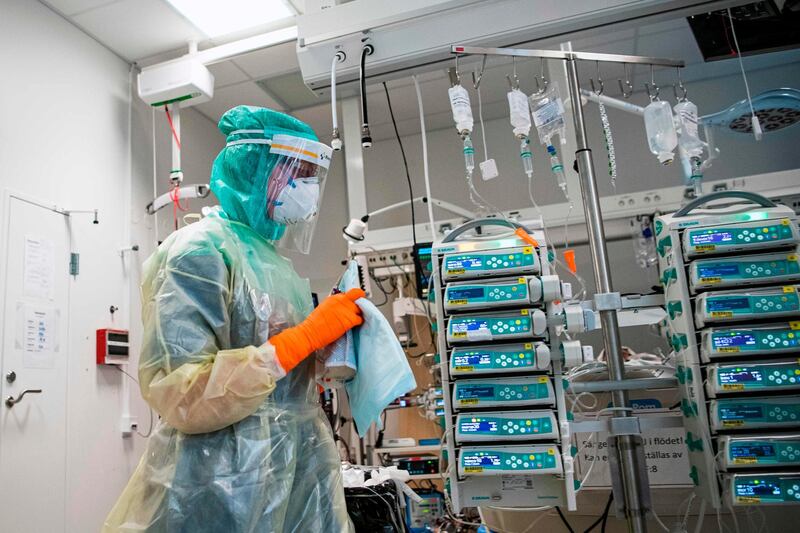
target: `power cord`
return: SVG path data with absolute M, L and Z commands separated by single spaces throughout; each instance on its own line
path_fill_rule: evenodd
M 600 517 L 587 528 L 583 533 L 589 533 L 595 528 L 602 523 L 603 524 L 602 528 L 605 529 L 605 524 L 607 520 L 610 510 L 611 505 L 613 501 L 613 491 L 610 494 L 603 512 Z
M 383 82 L 383 85 L 387 100 L 388 107 L 396 138 L 399 145 L 401 154 L 403 161 L 409 192 L 411 212 L 412 236 L 414 247 L 414 251 L 416 251 L 417 242 L 416 229 L 416 221 L 413 190 L 410 175 L 407 159 L 403 144 L 399 133 L 388 89 L 386 82 Z
M 561 520 L 569 532 L 570 533 L 575 533 L 573 529 L 566 519 L 566 518 L 561 510 L 559 506 L 555 506 L 555 508 Z

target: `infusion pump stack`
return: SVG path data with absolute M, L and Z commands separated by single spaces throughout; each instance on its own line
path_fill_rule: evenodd
M 800 235 L 795 211 L 753 193 L 727 191 L 703 196 L 673 214 L 658 217 L 655 223 L 659 268 L 667 306 L 669 339 L 677 355 L 677 372 L 692 478 L 700 495 L 715 508 L 767 505 L 797 505 L 800 501 L 800 299 Z M 728 201 L 726 206 L 716 208 L 709 204 L 713 199 Z
M 448 487 L 454 510 L 485 505 L 518 506 L 561 505 L 574 508 L 574 485 L 563 387 L 553 385 L 561 382 L 561 357 L 554 356 L 561 348 L 548 321 L 556 317 L 561 288 L 560 280 L 553 273 L 543 231 L 537 229 L 514 233 L 507 230 L 495 238 L 485 233 L 470 239 L 466 233 L 478 226 L 505 225 L 502 220 L 488 219 L 469 223 L 454 230 L 443 241 L 433 245 L 432 259 L 438 331 L 438 348 L 443 357 L 441 368 L 445 405 L 445 434 L 449 463 Z

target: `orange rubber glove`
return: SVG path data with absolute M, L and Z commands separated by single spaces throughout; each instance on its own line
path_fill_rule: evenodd
M 275 348 L 278 360 L 286 372 L 290 371 L 313 352 L 328 345 L 341 337 L 352 328 L 361 325 L 363 321 L 360 308 L 355 304 L 355 300 L 365 297 L 364 291 L 360 289 L 351 289 L 345 293 L 341 293 L 330 296 L 326 299 L 301 323 L 285 330 L 269 339 L 270 344 Z

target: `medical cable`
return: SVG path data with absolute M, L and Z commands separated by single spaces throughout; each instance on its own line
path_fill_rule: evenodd
M 360 85 L 360 96 L 362 116 L 361 142 L 363 148 L 368 148 L 372 146 L 372 140 L 369 126 L 368 115 L 368 111 L 366 91 L 365 68 L 365 61 L 367 56 L 372 54 L 375 48 L 370 44 L 365 44 L 362 48 L 359 73 Z
M 727 8 L 727 12 L 731 27 L 731 31 L 736 49 L 737 56 L 746 91 L 747 98 L 751 112 L 751 121 L 754 135 L 756 140 L 760 141 L 762 137 L 762 131 L 759 120 L 754 110 L 747 77 L 745 71 L 736 33 L 730 8 Z
M 154 419 L 153 412 L 152 408 L 148 405 L 149 417 L 149 427 L 147 433 L 143 434 L 137 430 L 138 428 L 134 430 L 136 434 L 143 438 L 149 438 L 152 433 L 154 425 Z M 117 369 L 139 386 L 139 381 L 127 372 L 119 365 L 114 365 Z
M 342 149 L 343 144 L 339 132 L 337 110 L 336 76 L 337 64 L 344 61 L 346 57 L 345 53 L 342 50 L 337 51 L 332 60 L 331 71 L 331 102 L 332 124 L 332 135 L 331 146 L 335 152 Z
M 569 524 L 559 506 L 555 506 L 555 508 L 561 520 L 569 532 L 570 533 L 574 533 L 574 531 L 570 524 Z
M 480 124 L 481 136 L 483 145 L 484 153 L 484 161 L 489 159 L 486 139 L 484 119 L 482 113 L 482 104 L 481 91 L 479 86 L 476 91 L 477 92 L 478 102 L 479 120 Z
M 596 527 L 602 523 L 607 517 L 610 511 L 610 508 L 613 501 L 613 491 L 610 491 L 608 499 L 603 512 L 587 529 L 585 529 L 583 533 L 589 533 Z
M 528 183 L 528 197 L 542 223 L 542 228 L 545 233 L 545 243 L 549 250 L 553 251 L 553 261 L 554 267 L 559 266 L 570 273 L 570 275 L 576 279 L 581 287 L 580 291 L 569 300 L 570 302 L 580 300 L 586 292 L 586 284 L 584 279 L 561 261 L 556 255 L 556 248 L 547 236 L 547 228 L 543 214 L 535 199 L 533 192 L 533 179 L 532 173 L 527 175 Z M 564 228 L 565 242 L 564 251 L 567 252 L 568 240 L 568 227 L 569 221 L 574 205 L 570 200 L 568 203 L 568 212 Z
M 494 525 L 490 527 L 490 531 L 500 533 L 513 533 L 503 527 Z M 481 506 L 477 507 L 479 517 L 481 521 L 482 525 L 486 525 L 487 523 L 482 511 Z
M 609 512 L 606 512 L 603 517 L 603 519 L 601 525 L 601 533 L 605 533 L 606 532 L 606 528 L 609 516 Z
M 389 515 L 392 525 L 395 529 L 395 531 L 399 532 L 406 531 L 400 527 L 396 520 L 395 511 L 399 510 L 396 508 L 393 509 L 392 504 L 387 500 L 388 496 L 386 495 L 382 495 L 375 490 L 371 487 L 367 486 L 357 487 L 369 490 L 375 494 L 378 498 L 380 500 L 386 505 L 389 510 Z M 397 498 L 394 496 L 395 504 Z
M 391 101 L 390 96 L 386 82 L 382 82 L 386 96 L 390 116 L 397 141 L 399 145 L 404 167 L 409 193 L 411 212 L 412 238 L 414 246 L 414 250 L 416 251 L 417 242 L 416 229 L 416 219 L 414 203 L 414 196 L 407 159 L 403 144 L 400 136 Z M 430 196 L 428 198 L 430 202 Z
M 169 104 L 164 104 L 164 108 L 166 115 L 167 120 L 169 124 L 171 131 L 173 137 L 179 150 L 181 149 L 181 142 L 174 125 L 172 117 L 168 107 Z
M 654 519 L 661 528 L 668 533 L 670 533 L 670 529 L 666 526 L 657 514 L 653 508 L 652 507 L 649 511 L 651 515 L 652 515 Z
M 333 146 L 339 138 L 336 95 L 336 66 L 339 61 L 339 55 L 337 51 L 332 60 L 331 69 L 331 103 L 332 125 L 332 147 L 337 150 L 336 146 Z M 337 149 L 341 149 L 341 145 L 340 147 Z
M 426 190 L 426 195 L 429 200 L 433 197 L 431 192 L 428 160 L 427 137 L 424 116 L 424 110 L 420 86 L 415 74 L 412 78 L 414 82 L 418 102 L 420 122 L 423 157 L 423 168 Z M 432 237 L 435 237 L 436 228 L 434 219 L 432 202 L 427 201 L 429 220 L 431 227 Z
M 704 521 L 706 509 L 707 504 L 705 499 L 701 499 L 700 506 L 698 510 L 698 517 L 697 521 L 695 525 L 694 533 L 702 533 L 702 526 Z
M 692 491 L 692 494 L 684 501 L 687 502 L 687 507 L 683 518 L 680 523 L 681 528 L 683 531 L 687 531 L 687 527 L 690 514 L 693 503 L 696 497 L 696 493 Z M 678 513 L 680 516 L 680 509 L 683 505 L 683 501 L 678 508 Z

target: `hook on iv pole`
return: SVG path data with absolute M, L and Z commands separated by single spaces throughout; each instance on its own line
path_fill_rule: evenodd
M 448 74 L 451 86 L 454 87 L 460 84 L 460 74 L 458 64 L 458 59 L 459 57 L 457 53 L 455 56 L 455 68 L 448 68 Z
M 475 90 L 479 89 L 480 84 L 483 76 L 487 60 L 487 56 L 483 54 L 480 70 L 476 76 L 475 72 L 472 73 L 473 79 L 473 86 Z
M 540 72 L 539 76 L 534 75 L 534 80 L 536 87 L 536 91 L 533 95 L 541 95 L 546 91 L 549 84 L 549 80 L 545 77 L 544 72 L 544 58 L 540 58 Z
M 672 86 L 675 97 L 679 102 L 687 101 L 688 97 L 688 91 L 684 85 L 681 78 L 681 74 L 680 67 L 676 67 L 678 84 L 677 83 L 677 87 L 674 83 Z M 678 87 L 682 91 L 680 97 L 678 94 Z
M 650 65 L 651 78 L 650 83 L 645 83 L 645 87 L 649 98 L 651 102 L 659 100 L 659 95 L 660 91 L 659 87 L 655 84 L 654 77 L 654 65 Z
M 519 90 L 520 82 L 517 74 L 516 57 L 512 57 L 513 71 L 513 75 L 507 75 L 506 77 L 512 90 Z
M 630 77 L 628 71 L 628 63 L 623 64 L 625 75 L 625 79 L 624 86 L 621 79 L 618 79 L 619 88 L 622 96 L 627 99 L 632 95 L 634 88 L 630 80 Z
M 602 95 L 604 90 L 604 86 L 603 81 L 600 74 L 599 60 L 596 64 L 597 74 L 597 78 L 599 89 L 596 89 L 594 79 L 590 79 L 590 84 L 593 92 L 598 96 Z

